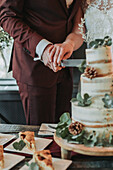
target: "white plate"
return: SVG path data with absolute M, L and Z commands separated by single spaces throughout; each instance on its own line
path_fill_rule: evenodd
M 5 134 L 0 133 L 0 145 L 4 145 L 5 144 L 11 140 L 17 137 L 15 135 Z
M 42 150 L 50 144 L 53 140 L 49 139 L 47 139 L 35 137 L 36 149 L 38 151 Z M 19 138 L 5 148 L 3 149 L 6 151 L 16 152 L 21 153 L 31 154 L 32 156 L 33 152 L 34 151 L 32 151 L 25 146 L 21 151 L 14 149 L 13 144 L 14 142 L 18 142 L 21 140 Z
M 53 132 L 57 131 L 54 129 L 49 127 L 48 125 L 55 127 L 58 125 L 56 124 L 50 124 L 42 123 L 38 133 L 38 135 L 51 136 L 55 135 L 54 134 Z
M 72 161 L 70 160 L 62 159 L 56 158 L 52 158 L 52 159 L 54 170 L 65 170 L 71 165 Z M 23 170 L 28 170 L 28 166 L 26 165 L 25 165 L 20 169 Z M 28 162 L 30 163 L 35 162 L 33 160 L 33 159 Z
M 4 166 L 3 170 L 9 170 L 10 169 L 20 162 L 26 158 L 23 156 L 15 155 L 7 153 L 4 153 Z

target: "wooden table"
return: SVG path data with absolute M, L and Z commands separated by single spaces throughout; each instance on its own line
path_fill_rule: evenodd
M 73 162 L 69 168 L 68 169 L 68 170 L 85 169 L 93 169 L 91 168 L 95 169 L 99 168 L 103 169 L 106 168 L 107 170 L 112 169 L 113 169 L 113 156 L 104 157 L 90 156 L 82 155 L 74 153 L 73 152 L 71 158 Z M 16 136 L 18 132 L 24 130 L 30 130 L 34 131 L 36 136 L 38 136 L 38 134 L 39 126 L 34 126 L 22 125 L 4 124 L 0 124 L 0 134 L 1 132 L 4 133 L 16 134 Z M 13 168 L 11 169 L 13 170 L 17 170 L 21 168 L 25 163 L 25 161 L 29 161 L 32 158 L 31 155 L 28 156 L 24 159 L 26 160 L 24 160 L 17 165 Z M 57 147 L 57 144 L 56 145 Z M 53 149 L 54 151 L 54 148 Z

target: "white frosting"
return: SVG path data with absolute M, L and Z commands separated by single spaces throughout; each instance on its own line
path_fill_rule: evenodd
M 106 93 L 108 94 L 112 94 L 113 96 L 113 76 L 111 51 L 111 47 L 106 47 L 108 48 L 102 47 L 101 48 L 93 49 L 87 49 L 86 52 L 86 63 L 90 66 L 96 68 L 98 75 L 97 77 L 91 79 L 84 76 L 86 75 L 82 74 L 81 77 L 81 94 L 83 97 L 85 93 L 88 93 L 91 97 L 92 95 L 92 103 L 91 105 L 86 107 L 82 107 L 78 106 L 78 102 L 76 102 L 72 103 L 72 119 L 76 121 L 78 121 L 84 124 L 86 132 L 87 131 L 91 131 L 95 130 L 100 132 L 101 135 L 106 129 L 110 132 L 111 130 L 113 133 L 113 108 L 105 108 L 102 99 Z
M 97 98 L 92 98 L 92 104 L 90 106 L 86 107 L 82 107 L 78 106 L 78 102 L 76 102 L 72 103 L 72 119 L 76 121 L 78 121 L 83 124 L 84 124 L 86 130 L 88 131 L 97 130 L 102 132 L 103 134 L 103 132 L 106 128 L 108 129 L 112 129 L 113 131 L 113 108 L 111 108 L 109 109 L 104 107 L 104 103 L 102 101 L 102 97 L 95 97 Z
M 102 100 L 102 97 L 97 97 L 95 98 L 96 97 L 92 98 L 92 104 L 90 106 L 86 107 L 84 107 L 78 106 L 78 102 L 76 102 L 72 103 L 72 116 L 74 120 L 77 120 L 86 125 L 103 125 L 111 123 L 113 123 L 113 108 L 111 108 L 109 109 L 104 107 L 104 104 Z
M 111 47 L 100 47 L 102 48 L 92 49 L 86 49 L 86 64 L 90 66 L 95 68 L 97 71 L 98 75 L 111 74 L 113 72 L 112 67 L 112 58 L 111 51 Z
M 91 96 L 96 96 L 103 95 L 103 96 L 107 93 L 109 94 L 113 92 L 113 75 L 110 75 L 102 77 L 98 77 L 91 79 L 90 79 L 86 77 L 82 74 L 81 77 L 81 93 L 82 97 L 85 93 L 87 93 Z
M 111 56 L 111 46 L 106 46 L 108 47 L 102 47 L 94 49 L 86 49 L 86 56 L 87 64 L 88 62 L 97 61 L 95 62 L 102 60 L 111 60 L 112 56 L 111 58 L 112 54 Z

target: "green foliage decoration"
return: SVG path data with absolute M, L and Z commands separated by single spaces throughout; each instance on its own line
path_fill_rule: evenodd
M 3 53 L 3 49 L 4 49 L 9 46 L 10 46 L 10 41 L 12 40 L 12 36 L 11 38 L 10 35 L 6 32 L 4 31 L 2 27 L 0 27 L 0 52 L 2 57 L 4 61 L 5 67 L 7 67 L 6 61 Z
M 25 162 L 25 166 L 26 164 L 29 168 L 29 170 L 39 170 L 39 165 L 38 167 L 37 163 L 33 162 L 30 164 L 27 162 Z
M 14 142 L 13 145 L 14 149 L 21 151 L 26 145 L 23 140 L 18 141 L 20 142 Z
M 107 37 L 104 37 L 104 39 L 95 39 L 95 40 L 90 42 L 89 44 L 89 48 L 93 48 L 96 49 L 96 48 L 104 46 L 104 47 L 107 46 L 111 46 L 112 44 L 112 40 L 109 36 L 105 36 Z
M 78 106 L 86 107 L 87 106 L 91 105 L 92 101 L 91 100 L 91 96 L 90 96 L 86 93 L 85 93 L 83 98 L 82 99 L 81 93 L 77 93 L 77 97 L 72 99 L 71 102 L 79 101 L 78 102 Z
M 103 135 L 102 133 L 101 138 L 98 132 L 94 131 L 88 133 L 88 131 L 87 133 L 83 127 L 83 129 L 81 133 L 77 135 L 72 135 L 69 131 L 68 129 L 70 124 L 72 123 L 72 119 L 70 118 L 70 114 L 68 113 L 64 113 L 60 118 L 60 122 L 58 124 L 56 128 L 56 134 L 57 136 L 62 138 L 66 140 L 67 140 L 68 143 L 79 144 L 83 144 L 88 147 L 92 147 L 96 146 L 100 147 L 101 146 L 105 147 L 108 146 L 113 146 L 113 136 L 111 132 L 110 133 L 108 138 L 106 138 L 106 134 L 104 130 Z
M 105 94 L 104 98 L 102 98 L 102 100 L 104 103 L 104 107 L 107 108 L 113 108 L 113 97 L 108 94 Z
M 84 72 L 86 68 L 86 60 L 84 60 L 79 67 L 80 68 L 78 68 L 81 73 L 85 73 Z

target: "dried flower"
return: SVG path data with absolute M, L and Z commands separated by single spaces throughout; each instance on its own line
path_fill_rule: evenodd
M 86 67 L 84 74 L 85 76 L 91 79 L 97 77 L 97 70 L 93 67 L 88 67 L 90 66 Z
M 79 122 L 73 122 L 75 123 L 71 123 L 68 129 L 69 129 L 69 132 L 73 135 L 77 135 L 81 133 L 83 129 L 83 124 L 82 124 Z

